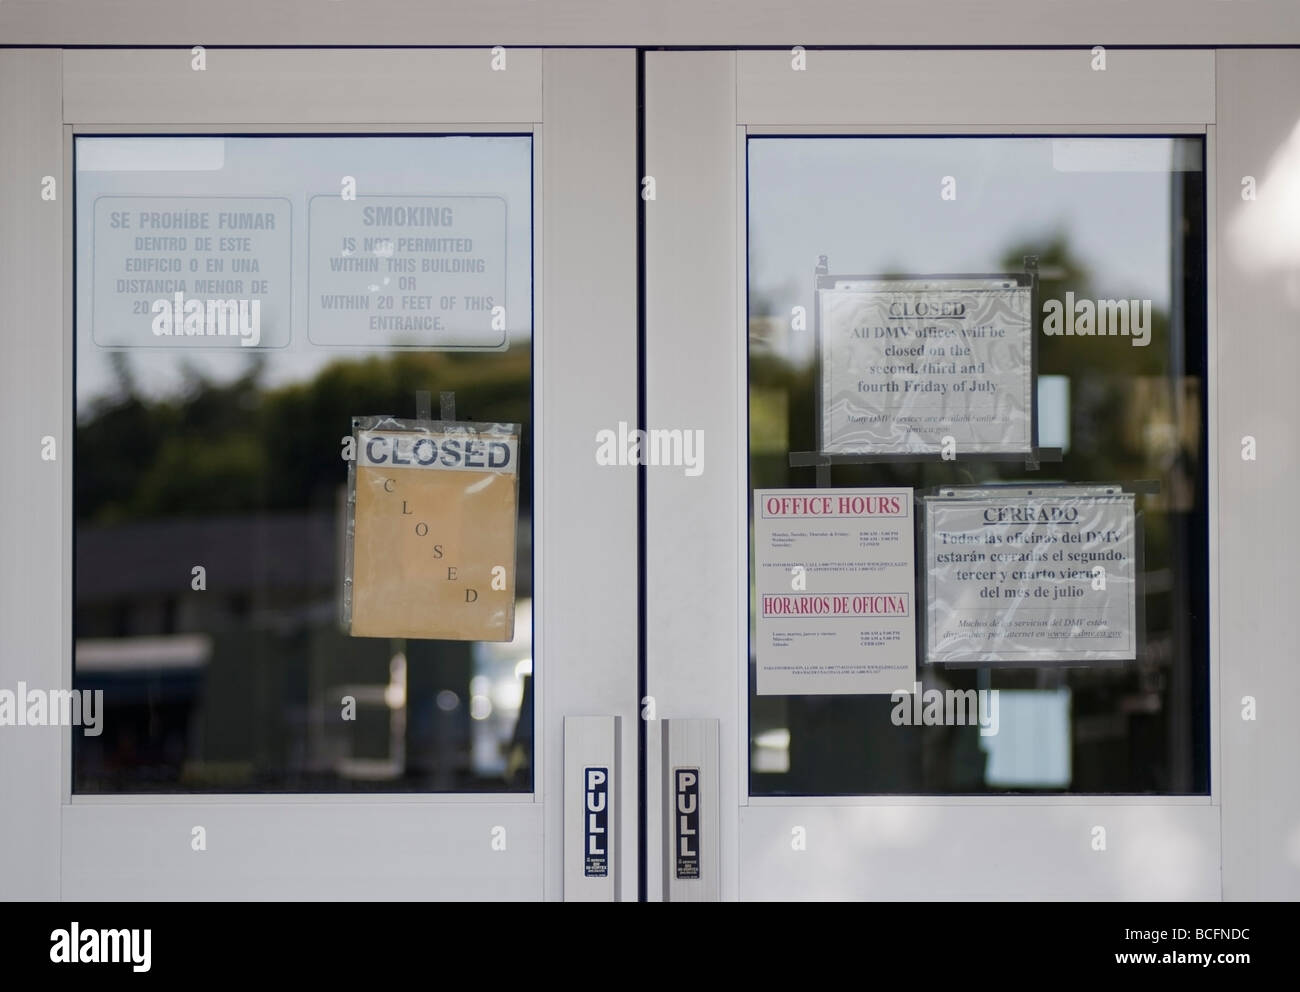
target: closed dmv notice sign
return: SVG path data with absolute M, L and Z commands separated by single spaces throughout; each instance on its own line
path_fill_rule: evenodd
M 946 437 L 959 453 L 1030 453 L 1033 441 L 1031 289 L 1010 278 L 960 278 L 956 279 L 855 281 L 819 291 L 821 366 L 821 451 L 844 454 L 942 454 Z
M 1132 661 L 1136 658 L 1138 635 L 1136 584 L 1137 532 L 1134 495 L 1105 487 L 1061 487 L 1018 494 L 978 489 L 953 491 L 924 500 L 927 598 L 926 661 L 956 663 Z

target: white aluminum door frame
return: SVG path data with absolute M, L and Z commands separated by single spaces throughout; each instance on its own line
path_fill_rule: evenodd
M 506 71 L 492 70 L 493 52 L 486 49 L 212 50 L 205 72 L 192 71 L 189 50 L 0 50 L 0 117 L 13 161 L 1 180 L 12 223 L 0 235 L 0 256 L 35 260 L 12 271 L 25 277 L 0 299 L 9 362 L 4 405 L 15 450 L 26 450 L 48 432 L 70 454 L 72 429 L 72 138 L 74 133 L 529 133 L 533 135 L 534 549 L 534 792 L 530 794 L 247 795 L 79 796 L 71 794 L 69 732 L 25 733 L 0 753 L 0 779 L 16 813 L 0 824 L 0 873 L 13 880 L 11 897 L 91 899 L 561 899 L 563 716 L 582 713 L 622 715 L 623 754 L 635 754 L 636 488 L 634 472 L 598 467 L 587 442 L 599 428 L 636 418 L 636 213 L 628 188 L 635 176 L 635 54 L 627 50 L 510 50 Z M 0 523 L 10 560 L 36 563 L 0 573 L 8 631 L 0 664 L 3 685 L 72 686 L 71 458 L 62 457 Z M 635 897 L 635 834 L 622 842 L 624 898 Z M 60 178 L 60 203 L 44 203 L 28 189 L 46 173 Z M 193 824 L 206 827 L 208 851 L 192 852 L 188 840 Z M 635 769 L 622 770 L 624 808 L 635 802 Z M 505 851 L 491 846 L 495 827 L 506 827 Z M 42 333 L 18 338 L 17 327 L 40 327 Z
M 646 206 L 648 426 L 702 428 L 709 440 L 707 470 L 698 480 L 651 469 L 647 492 L 648 684 L 660 717 L 721 717 L 722 898 L 796 899 L 1071 898 L 1218 898 L 1222 895 L 1218 782 L 1220 634 L 1216 596 L 1211 593 L 1211 796 L 1161 797 L 902 796 L 749 798 L 748 663 L 746 137 L 752 134 L 1204 133 L 1208 144 L 1209 354 L 1215 355 L 1214 55 L 1208 51 L 1111 51 L 1106 71 L 1093 71 L 1088 51 L 809 51 L 806 70 L 794 71 L 790 51 L 648 53 L 646 57 L 646 167 L 657 183 L 658 199 Z M 1207 457 L 1216 464 L 1218 385 L 1210 362 Z M 1107 826 L 1109 854 L 1091 850 L 1091 828 Z M 662 839 L 652 835 L 648 855 L 652 881 Z M 1211 470 L 1209 515 L 1217 521 L 1217 478 Z M 803 827 L 807 850 L 792 851 L 791 830 Z M 1211 524 L 1210 563 L 1217 569 L 1216 528 Z
M 78 0 L 31 0 L 0 4 L 0 37 L 21 45 L 244 45 L 383 46 L 435 38 L 440 45 L 727 46 L 926 46 L 1197 45 L 1280 45 L 1300 41 L 1292 0 L 1253 0 L 1246 8 L 1219 0 L 1095 0 L 1045 9 L 1040 0 L 983 0 L 979 4 L 934 0 L 821 0 L 814 4 L 792 4 L 782 0 L 632 0 L 614 5 L 600 0 L 549 0 L 543 9 L 533 0 L 443 0 L 436 4 L 378 0 L 317 16 L 313 6 L 295 2 L 289 12 L 259 0 L 229 0 L 219 5 L 185 2 L 169 5 L 166 17 L 159 16 L 156 0 L 118 0 L 110 6 Z

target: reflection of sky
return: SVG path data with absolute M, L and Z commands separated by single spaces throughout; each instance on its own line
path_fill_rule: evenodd
M 1172 255 L 1170 169 L 1176 152 L 1183 168 L 1200 168 L 1199 143 L 1174 138 L 1114 138 L 1071 142 L 1044 138 L 791 138 L 752 138 L 748 144 L 751 303 L 772 303 L 776 313 L 788 314 L 794 305 L 811 306 L 811 286 L 818 255 L 828 254 L 831 274 L 1000 272 L 1004 255 L 1016 245 L 1035 242 L 1043 247 L 1060 232 L 1071 256 L 1091 274 L 1091 288 L 1101 297 L 1151 299 L 1156 310 L 1169 309 Z M 956 178 L 956 200 L 941 199 L 941 182 L 946 175 Z
M 293 322 L 288 348 L 220 350 L 203 346 L 128 350 L 128 365 L 140 390 L 154 397 L 172 392 L 183 382 L 183 363 L 220 382 L 232 379 L 246 371 L 259 354 L 267 360 L 263 381 L 275 385 L 309 378 L 337 357 L 362 358 L 367 350 L 317 347 L 307 341 L 307 200 L 313 194 L 339 195 L 343 176 L 355 177 L 358 195 L 386 193 L 412 195 L 493 194 L 507 198 L 508 256 L 506 307 L 513 338 L 526 340 L 531 323 L 532 183 L 530 138 L 517 136 L 393 137 L 338 136 L 334 137 L 146 138 L 77 137 L 77 396 L 79 405 L 115 387 L 107 350 L 92 343 L 85 317 L 89 310 L 92 239 L 90 204 L 101 194 L 283 196 L 293 201 Z

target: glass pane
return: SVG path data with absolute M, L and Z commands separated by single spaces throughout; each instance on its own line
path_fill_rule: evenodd
M 101 733 L 73 735 L 73 790 L 85 793 L 173 792 L 532 791 L 532 138 L 527 135 L 405 136 L 77 137 L 76 144 L 75 686 L 104 692 Z M 455 420 L 521 424 L 514 637 L 509 643 L 350 636 L 341 627 L 347 514 L 347 440 L 354 416 L 416 417 L 416 392 L 430 391 L 435 420 L 441 391 L 455 392 Z M 240 333 L 181 332 L 185 302 L 216 298 L 239 302 Z M 174 335 L 155 323 L 179 294 Z
M 1015 792 L 1206 794 L 1209 790 L 1207 516 L 1204 381 L 1206 362 L 1206 246 L 1203 140 L 1189 137 L 1020 138 L 1016 137 L 760 137 L 748 141 L 750 640 L 751 793 L 755 795 L 916 794 Z M 922 700 L 971 690 L 998 705 L 967 721 L 911 719 L 890 694 L 758 694 L 756 672 L 754 489 L 856 487 L 912 489 L 918 521 L 924 514 L 923 496 L 946 488 L 1014 483 L 1025 485 L 1116 483 L 1134 492 L 1140 528 L 1135 563 L 1138 640 L 1134 660 L 1102 662 L 1034 657 L 1025 663 L 929 664 L 922 643 L 927 611 L 923 548 L 917 547 L 917 679 Z M 1026 256 L 1037 256 L 1040 309 L 1029 316 L 1037 359 L 1036 394 L 1040 468 L 979 453 L 961 458 L 838 459 L 829 469 L 791 463 L 791 454 L 818 452 L 820 417 L 817 265 L 824 255 L 826 273 L 884 281 L 940 274 L 1026 275 Z M 1137 300 L 1134 326 L 1122 336 L 1047 334 L 1044 322 L 1054 306 L 1068 313 L 1082 300 Z

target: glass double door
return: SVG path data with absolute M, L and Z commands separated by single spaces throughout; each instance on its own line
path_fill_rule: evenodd
M 21 398 L 54 424 L 65 462 L 14 542 L 62 541 L 65 596 L 57 612 L 15 581 L 7 599 L 37 619 L 30 649 L 3 660 L 11 680 L 102 697 L 102 732 L 24 738 L 5 758 L 34 797 L 60 768 L 63 792 L 22 814 L 59 874 L 29 879 L 31 891 L 70 898 L 571 898 L 569 833 L 587 828 L 590 796 L 566 781 L 576 718 L 616 718 L 609 744 L 608 857 L 585 864 L 616 898 L 1219 897 L 1222 893 L 1216 556 L 1214 57 L 1199 51 L 1114 52 L 1108 77 L 1077 52 L 811 52 L 676 52 L 511 50 L 459 51 L 211 51 L 204 69 L 167 50 L 4 53 L 7 69 L 45 81 L 62 99 L 4 111 L 29 137 L 30 166 L 62 176 L 59 218 L 24 208 L 11 230 L 49 258 L 31 277 L 63 306 L 63 364 L 21 357 Z M 637 58 L 644 59 L 644 113 L 638 138 Z

